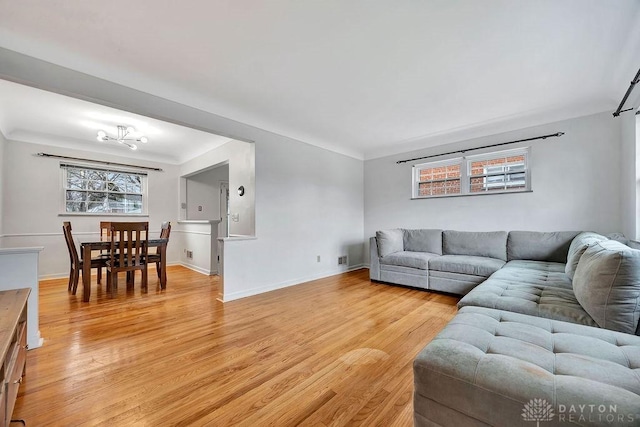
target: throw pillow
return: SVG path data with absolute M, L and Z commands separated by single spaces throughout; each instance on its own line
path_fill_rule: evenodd
M 569 247 L 565 269 L 565 272 L 572 280 L 580 258 L 589 246 L 600 241 L 604 241 L 608 240 L 607 237 L 591 232 L 582 232 L 573 239 Z
M 587 248 L 579 260 L 573 279 L 573 287 L 576 298 L 581 305 L 600 327 L 613 330 L 632 334 L 636 333 L 640 316 L 640 250 L 635 250 L 614 240 L 608 240 L 595 243 Z
M 384 230 L 376 232 L 376 239 L 378 247 L 378 253 L 380 257 L 386 256 L 392 253 L 403 251 L 403 230 L 399 229 L 394 229 L 390 230 Z

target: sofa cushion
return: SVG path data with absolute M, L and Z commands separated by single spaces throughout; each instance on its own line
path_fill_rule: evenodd
M 600 415 L 598 405 L 604 405 L 607 413 L 617 421 L 622 413 L 626 421 L 612 424 L 621 425 L 636 425 L 640 402 L 640 337 L 606 330 L 508 312 L 475 307 L 464 307 L 455 317 L 417 356 L 414 362 L 414 410 L 426 423 L 421 425 L 458 425 L 451 420 L 461 419 L 459 425 L 536 426 L 535 422 L 523 420 L 523 412 L 534 399 L 552 406 L 556 416 L 540 425 L 573 425 L 568 416 L 573 415 L 577 425 L 609 425 L 603 420 L 597 421 Z M 560 405 L 582 412 L 570 414 L 565 410 L 562 422 Z M 586 421 L 577 421 L 581 415 Z
M 442 230 L 436 229 L 404 229 L 404 251 L 425 252 L 442 255 Z
M 523 231 L 510 231 L 507 242 L 507 252 L 508 260 L 527 260 L 557 262 L 565 263 L 567 259 L 567 252 L 572 241 L 579 231 L 547 232 Z
M 534 261 L 511 261 L 485 281 L 479 285 L 459 301 L 458 307 L 475 306 L 509 311 L 536 316 L 592 326 L 598 326 L 596 322 L 580 304 L 576 298 L 573 291 L 571 281 L 563 271 L 563 264 Z
M 577 299 L 584 308 L 595 320 L 601 327 L 627 333 L 636 333 L 640 316 L 640 251 L 633 249 L 616 241 L 609 240 L 595 243 L 586 249 L 579 261 L 573 279 L 573 288 Z
M 520 272 L 514 273 L 515 269 L 522 269 L 529 270 L 526 272 L 527 278 L 527 283 L 535 283 L 530 280 L 533 278 L 537 278 L 541 279 L 537 284 L 551 284 L 557 280 L 563 281 L 564 285 L 568 285 L 572 284 L 565 272 L 565 264 L 552 262 L 524 260 L 511 260 L 505 266 L 506 270 L 500 274 L 515 274 L 520 275 L 524 273 Z
M 424 270 L 428 270 L 428 261 L 435 257 L 440 257 L 439 255 L 422 252 L 417 252 L 404 251 L 393 253 L 381 258 L 380 259 L 380 265 L 390 265 L 420 269 Z
M 484 257 L 459 255 L 445 255 L 429 259 L 429 270 L 464 274 L 471 275 L 488 277 L 502 267 L 505 263 L 503 260 Z
M 506 261 L 506 249 L 507 231 L 485 232 L 472 232 L 445 230 L 443 233 L 443 254 L 448 255 L 466 255 L 493 258 Z
M 596 242 L 608 240 L 608 238 L 599 234 L 591 232 L 582 232 L 573 239 L 569 247 L 565 269 L 565 273 L 572 279 L 576 270 L 580 258 L 587 248 Z
M 376 232 L 376 238 L 378 249 L 378 253 L 381 258 L 395 252 L 403 251 L 403 241 L 404 235 L 403 230 L 399 229 L 393 229 L 389 230 L 382 230 Z

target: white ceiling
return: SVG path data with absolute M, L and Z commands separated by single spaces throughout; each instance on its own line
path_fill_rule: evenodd
M 181 2 L 127 1 L 0 0 L 0 46 L 232 119 L 359 158 L 371 158 L 470 137 L 615 109 L 640 64 L 640 0 L 476 0 L 436 1 L 418 0 L 232 1 L 186 0 Z M 5 125 L 18 132 L 19 125 L 10 123 L 4 110 Z
M 228 138 L 180 126 L 84 101 L 6 81 L 0 79 L 0 131 L 7 139 L 70 148 L 176 164 L 180 164 L 229 141 Z M 103 130 L 113 137 L 117 136 L 117 125 L 132 126 L 136 131 L 134 137 L 147 136 L 149 143 L 135 143 L 138 147 L 135 152 L 116 142 L 98 142 L 97 137 L 97 130 Z

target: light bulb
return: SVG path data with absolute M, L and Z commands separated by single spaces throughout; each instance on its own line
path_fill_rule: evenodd
M 97 134 L 99 138 L 104 139 L 106 135 L 106 132 L 102 130 L 99 130 Z
M 134 144 L 130 144 L 130 149 L 133 150 L 137 150 L 137 146 Z
M 147 143 L 148 142 L 148 138 L 144 136 L 143 136 L 138 140 L 143 143 Z

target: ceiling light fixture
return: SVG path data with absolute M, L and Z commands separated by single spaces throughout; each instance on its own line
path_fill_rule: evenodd
M 99 130 L 97 134 L 97 140 L 101 142 L 114 141 L 127 146 L 132 150 L 137 150 L 137 145 L 128 141 L 132 141 L 146 143 L 148 142 L 148 138 L 144 136 L 134 137 L 135 130 L 132 126 L 127 127 L 120 125 L 117 126 L 118 133 L 117 137 L 113 137 L 108 135 L 104 130 Z

